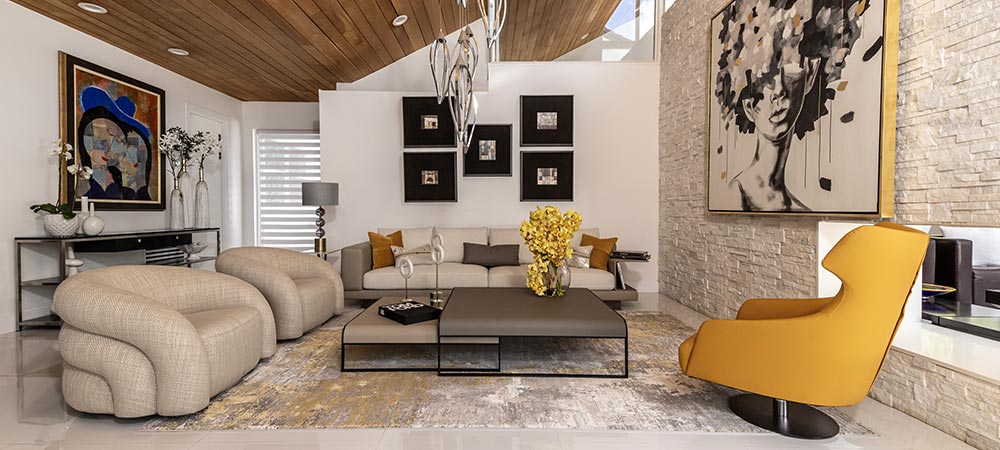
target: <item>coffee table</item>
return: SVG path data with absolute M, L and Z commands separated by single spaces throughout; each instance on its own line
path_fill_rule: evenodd
M 438 323 L 438 339 L 439 375 L 499 375 L 504 376 L 628 378 L 628 328 L 625 319 L 587 289 L 570 289 L 563 298 L 540 298 L 526 288 L 456 288 L 452 292 Z M 532 373 L 507 373 L 502 370 L 502 343 L 508 338 L 610 339 L 622 341 L 624 350 L 624 371 L 620 374 Z M 442 347 L 454 344 L 466 344 L 471 340 L 480 340 L 476 345 L 496 345 L 498 361 L 496 369 L 470 371 L 466 369 L 440 367 Z
M 342 333 L 341 368 L 342 372 L 375 372 L 436 371 L 439 375 L 460 376 L 578 377 L 603 378 L 628 378 L 628 328 L 625 319 L 588 289 L 570 289 L 564 297 L 556 299 L 538 297 L 526 288 L 456 288 L 451 292 L 440 319 L 408 325 L 403 325 L 378 315 L 378 307 L 403 301 L 398 296 L 380 299 L 344 326 Z M 502 370 L 502 343 L 510 338 L 527 339 L 537 338 L 558 339 L 597 339 L 620 340 L 623 344 L 624 369 L 621 374 L 537 373 L 509 373 Z M 348 347 L 365 346 L 411 346 L 416 345 L 434 345 L 438 354 L 436 365 L 404 368 L 388 367 L 349 368 L 346 356 Z M 496 348 L 496 368 L 442 367 L 442 353 L 448 346 L 487 346 Z

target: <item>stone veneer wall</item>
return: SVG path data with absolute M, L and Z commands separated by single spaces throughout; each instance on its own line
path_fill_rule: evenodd
M 664 16 L 661 55 L 660 166 L 660 293 L 713 318 L 733 317 L 744 299 L 756 297 L 813 297 L 816 291 L 817 218 L 777 218 L 707 215 L 705 211 L 705 138 L 708 27 L 711 19 L 728 0 L 677 0 Z M 970 224 L 1000 226 L 1000 0 L 901 1 L 901 26 L 896 183 L 897 220 L 905 223 Z M 892 351 L 872 396 L 978 447 L 1000 450 L 1000 413 L 996 386 L 975 380 L 914 355 Z

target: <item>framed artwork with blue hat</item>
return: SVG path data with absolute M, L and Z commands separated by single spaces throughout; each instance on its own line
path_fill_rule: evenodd
M 69 164 L 81 164 L 94 170 L 91 178 L 86 180 L 72 176 L 67 170 L 60 170 L 60 202 L 78 201 L 85 196 L 100 210 L 165 210 L 165 174 L 162 156 L 159 151 L 159 139 L 164 130 L 165 110 L 165 92 L 159 88 L 70 55 L 60 52 L 60 133 L 63 140 L 73 145 L 74 155 Z

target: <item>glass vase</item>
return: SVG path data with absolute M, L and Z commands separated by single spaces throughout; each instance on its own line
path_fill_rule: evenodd
M 550 297 L 561 297 L 565 295 L 571 284 L 571 272 L 567 263 L 564 259 L 559 264 L 549 263 L 547 272 L 542 275 L 543 281 L 546 287 L 545 296 Z

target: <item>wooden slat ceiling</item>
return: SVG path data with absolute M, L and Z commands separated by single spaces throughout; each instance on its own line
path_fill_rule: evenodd
M 78 0 L 12 0 L 18 4 L 243 101 L 317 101 L 319 90 L 334 89 L 337 83 L 358 80 L 431 43 L 441 29 L 447 34 L 461 27 L 458 5 L 452 0 L 90 0 L 110 10 L 107 15 L 90 14 L 77 7 Z M 501 60 L 551 61 L 602 33 L 607 21 L 621 0 L 510 0 L 510 13 L 501 40 Z M 191 51 L 191 56 L 180 57 L 165 52 L 173 46 Z M 392 27 L 391 21 L 402 13 L 411 19 L 401 27 Z M 470 0 L 469 21 L 479 20 L 478 10 Z

